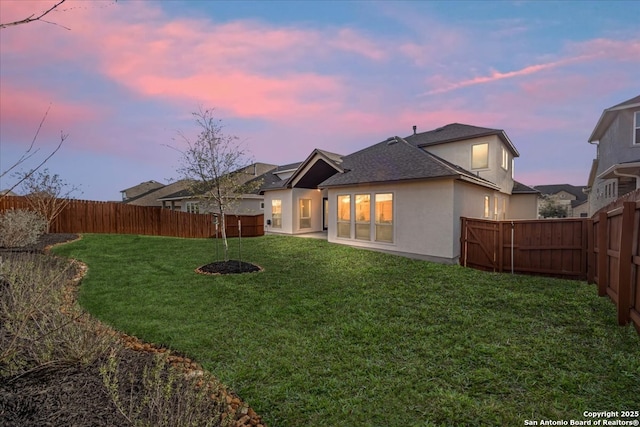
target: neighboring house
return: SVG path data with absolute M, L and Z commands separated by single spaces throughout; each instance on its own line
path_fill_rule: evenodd
M 0 196 L 18 196 L 18 194 L 8 189 L 3 189 L 5 190 L 0 190 Z
M 557 184 L 555 185 L 541 185 L 532 187 L 540 192 L 540 196 L 538 202 L 538 216 L 541 217 L 540 210 L 548 202 L 554 203 L 567 209 L 567 217 L 588 217 L 588 199 L 587 194 L 583 191 L 588 187 L 584 186 L 576 186 L 568 184 Z
M 443 262 L 456 262 L 460 252 L 460 228 L 462 216 L 492 219 L 536 219 L 538 191 L 513 180 L 513 160 L 520 155 L 504 131 L 454 123 L 432 131 L 413 134 L 405 138 L 393 137 L 346 156 L 316 149 L 284 180 L 269 183 L 263 187 L 265 198 L 265 232 L 271 233 L 297 234 L 327 230 L 327 238 L 331 242 L 386 251 Z
M 160 199 L 170 194 L 172 194 L 187 188 L 188 182 L 184 180 L 180 180 L 169 184 L 162 184 L 156 181 L 147 181 L 130 188 L 121 191 L 123 198 L 123 203 L 142 206 L 165 206 Z M 180 209 L 180 205 L 173 204 L 172 209 Z
M 254 163 L 233 173 L 237 176 L 236 184 L 241 185 L 245 185 L 252 181 L 256 181 L 255 189 L 248 193 L 240 195 L 226 210 L 226 214 L 245 215 L 258 215 L 264 213 L 264 197 L 260 192 L 260 188 L 267 179 L 272 179 L 272 172 L 278 169 L 276 165 L 261 163 Z M 176 210 L 194 213 L 202 213 L 215 211 L 216 207 L 204 207 L 200 197 L 196 195 L 185 185 L 181 190 L 172 193 L 166 194 L 158 199 L 162 206 Z
M 592 144 L 597 144 L 597 153 L 590 172 L 587 190 L 589 203 L 589 216 L 595 214 L 598 210 L 620 197 L 640 187 L 640 95 L 604 110 L 593 131 L 588 141 Z

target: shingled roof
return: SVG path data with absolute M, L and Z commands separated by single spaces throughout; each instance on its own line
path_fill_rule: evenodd
M 515 157 L 519 157 L 519 153 L 511 141 L 503 130 L 480 127 L 457 123 L 453 123 L 427 132 L 415 133 L 405 138 L 407 142 L 418 147 L 424 147 L 462 140 L 466 140 L 486 136 L 497 135 L 509 148 Z
M 498 189 L 496 185 L 464 169 L 450 163 L 439 157 L 419 148 L 402 138 L 395 136 L 367 148 L 343 157 L 341 166 L 344 172 L 335 174 L 321 183 L 319 187 L 330 187 L 368 183 L 395 182 L 400 181 L 432 179 L 445 177 L 458 178 L 477 183 L 486 186 Z

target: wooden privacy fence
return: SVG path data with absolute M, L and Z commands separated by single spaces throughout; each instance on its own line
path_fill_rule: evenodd
M 590 220 L 585 218 L 566 219 L 497 221 L 467 218 L 462 217 L 462 221 L 460 242 L 461 248 L 460 263 L 465 266 L 496 272 L 510 272 L 528 274 L 546 275 L 581 280 L 587 280 L 587 267 L 589 246 L 592 241 Z
M 50 231 L 54 233 L 96 233 L 119 234 L 133 234 L 167 236 L 191 238 L 207 238 L 216 236 L 216 229 L 213 214 L 196 214 L 172 210 L 159 207 L 139 206 L 113 202 L 104 202 L 80 200 L 69 200 L 69 202 L 52 223 Z M 249 237 L 264 235 L 263 215 L 226 215 L 226 231 L 228 237 L 237 237 L 239 233 L 238 220 L 241 220 L 242 236 Z M 0 199 L 0 212 L 10 209 L 31 209 L 25 197 L 12 197 L 8 196 Z
M 607 296 L 616 304 L 618 321 L 619 325 L 625 325 L 631 320 L 640 334 L 640 198 L 636 201 L 624 201 L 620 207 L 608 210 L 601 211 L 593 217 L 593 233 L 595 237 L 595 242 L 590 264 L 592 267 L 589 271 L 589 283 L 597 283 L 599 296 Z

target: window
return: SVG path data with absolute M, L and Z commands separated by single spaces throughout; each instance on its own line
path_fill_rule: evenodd
M 502 159 L 501 166 L 503 169 L 508 170 L 509 166 L 509 155 L 507 150 L 505 149 L 507 148 L 502 147 Z
M 483 144 L 477 144 L 472 146 L 472 154 L 471 169 L 484 169 L 488 168 L 488 142 Z
M 351 218 L 351 195 L 338 195 L 338 203 L 337 210 L 338 208 L 337 225 L 337 237 L 347 238 L 351 238 L 351 230 L 350 232 L 351 224 L 350 220 Z
M 357 194 L 355 197 L 355 239 L 370 240 L 370 216 L 371 212 L 370 199 L 370 194 Z
M 634 143 L 636 144 L 640 144 L 640 111 L 636 111 L 634 115 Z
M 389 193 L 381 193 L 375 195 L 375 240 L 382 242 L 393 242 L 393 194 Z
M 271 203 L 271 219 L 273 228 L 282 228 L 282 211 L 281 200 L 277 199 L 273 199 Z
M 499 206 L 498 201 L 498 197 L 496 196 L 494 196 L 494 219 L 497 220 L 498 220 L 498 208 Z
M 265 204 L 264 202 L 260 202 L 260 210 L 264 210 Z
M 487 218 L 490 216 L 490 197 L 488 196 L 484 196 L 484 217 Z
M 300 229 L 311 228 L 311 199 L 300 199 Z
M 186 201 L 186 212 L 190 213 L 194 213 L 196 214 L 200 213 L 199 208 L 199 203 L 197 202 L 188 201 L 187 203 Z

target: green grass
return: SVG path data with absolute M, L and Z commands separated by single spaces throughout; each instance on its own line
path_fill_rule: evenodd
M 194 269 L 215 259 L 215 242 L 211 240 L 114 235 L 85 235 L 81 241 L 56 248 L 55 253 L 84 260 L 90 268 L 80 291 L 80 303 L 94 315 L 118 329 L 194 357 L 263 416 L 269 426 L 412 426 L 445 425 L 524 425 L 524 419 L 582 419 L 583 411 L 640 409 L 640 338 L 632 327 L 617 327 L 614 305 L 606 298 L 597 297 L 596 287 L 583 282 L 483 272 L 419 261 L 327 243 L 321 240 L 271 236 L 242 240 L 242 259 L 263 266 L 263 273 L 222 276 L 196 275 Z M 237 259 L 237 240 L 230 240 L 232 258 Z

